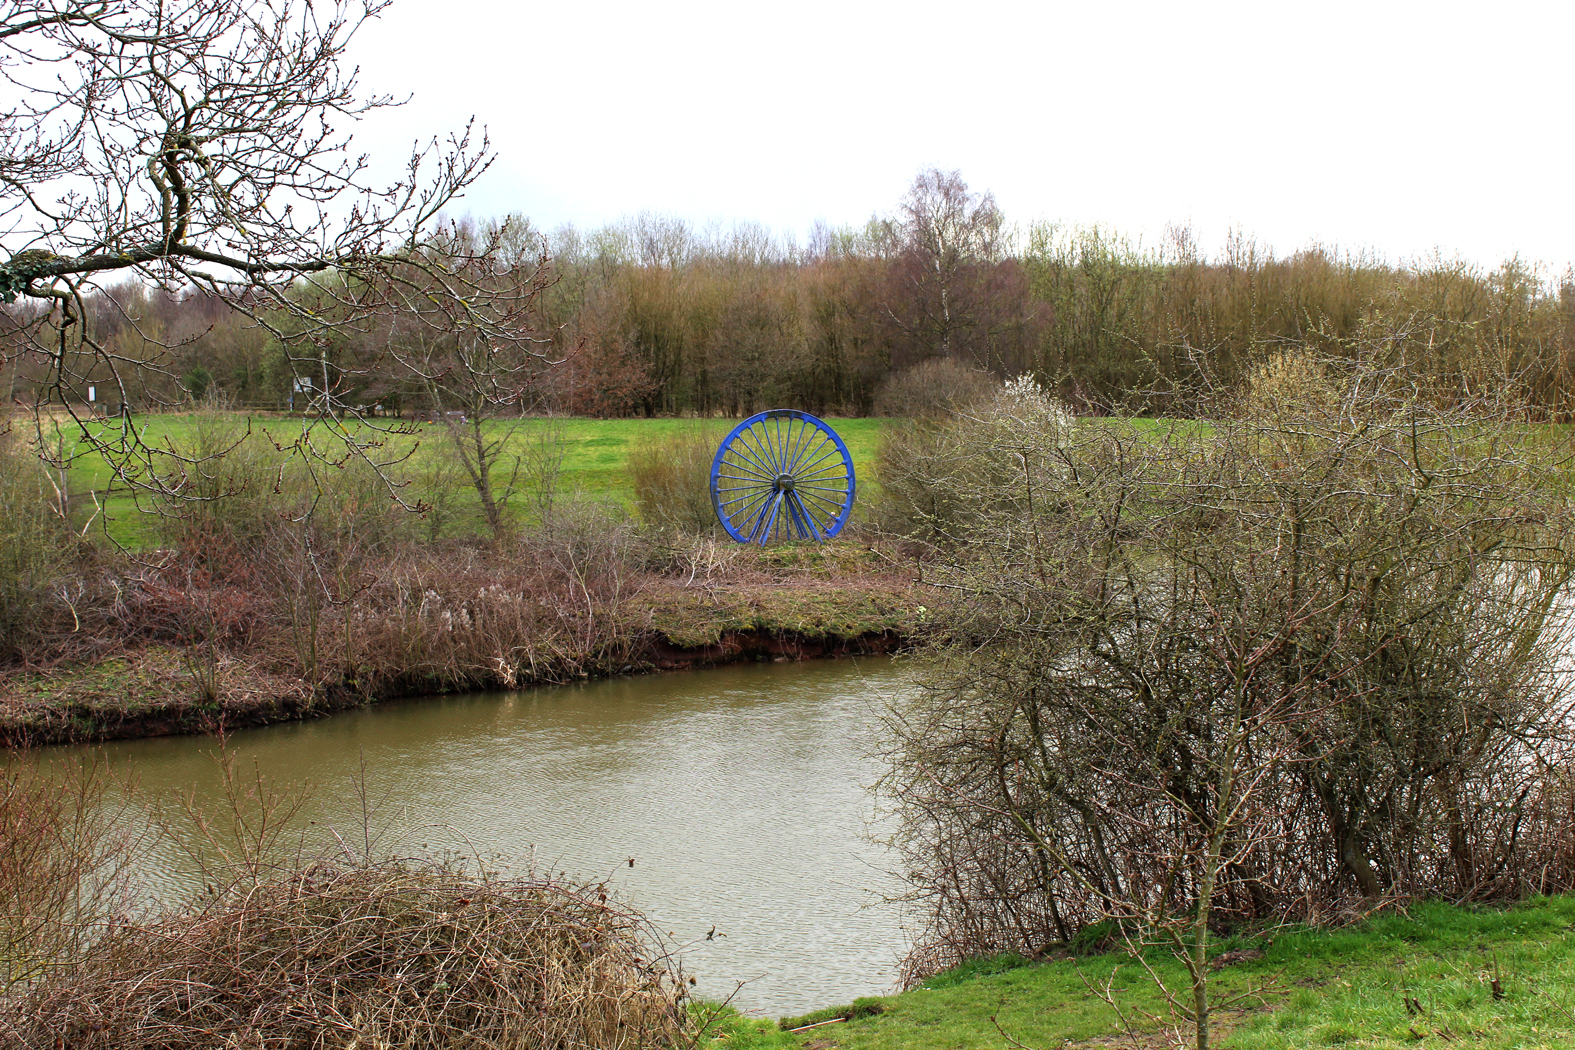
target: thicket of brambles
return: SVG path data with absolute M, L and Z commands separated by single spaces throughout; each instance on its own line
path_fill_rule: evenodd
M 1508 375 L 1540 414 L 1567 419 L 1575 399 L 1575 274 L 1549 275 L 1515 258 L 1492 270 L 1443 257 L 1393 264 L 1315 247 L 1281 258 L 1239 234 L 1214 258 L 1200 252 L 1189 229 L 1172 229 L 1163 243 L 1143 246 L 1108 230 L 1037 223 L 1011 227 L 989 194 L 972 193 L 956 173 L 922 172 L 895 212 L 855 229 L 820 229 L 798 246 L 754 225 L 705 230 L 647 214 L 587 232 L 567 227 L 543 234 L 522 217 L 451 230 L 451 244 L 502 243 L 493 255 L 532 275 L 544 249 L 550 286 L 531 307 L 543 357 L 510 374 L 511 408 L 606 416 L 694 413 L 738 416 L 773 405 L 835 415 L 904 411 L 885 394 L 913 369 L 941 359 L 1003 378 L 1029 371 L 1077 410 L 1115 405 L 1185 415 L 1212 381 L 1233 382 L 1278 349 L 1293 343 L 1336 355 L 1376 315 L 1400 319 L 1385 350 L 1466 403 Z M 301 380 L 347 404 L 377 404 L 406 413 L 468 408 L 443 396 L 410 365 L 428 334 L 368 315 L 327 332 L 310 355 L 284 346 L 253 320 L 198 292 L 179 297 L 129 282 L 90 299 L 87 313 L 113 354 L 158 365 L 134 371 L 133 406 L 148 407 L 212 393 L 245 406 L 283 407 Z M 3 378 L 5 395 L 32 399 L 26 361 Z

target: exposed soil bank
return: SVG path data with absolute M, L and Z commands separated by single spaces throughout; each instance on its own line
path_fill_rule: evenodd
M 697 647 L 675 646 L 658 637 L 650 639 L 641 670 L 679 670 L 743 662 L 771 660 L 798 660 L 889 653 L 903 647 L 908 637 L 894 630 L 867 633 L 853 638 L 807 637 L 794 632 L 750 631 L 727 631 L 716 644 Z
M 278 665 L 275 652 L 235 652 L 161 642 L 128 647 L 95 660 L 0 670 L 0 743 L 15 747 L 219 731 L 315 717 L 394 699 L 489 689 L 516 689 L 612 675 L 688 669 L 752 661 L 812 659 L 895 652 L 916 636 L 923 613 L 912 584 L 899 578 L 860 576 L 833 582 L 823 578 L 696 587 L 654 578 L 618 611 L 618 630 L 589 632 L 586 650 L 492 667 L 477 665 L 461 675 L 408 666 L 354 667 L 316 684 Z

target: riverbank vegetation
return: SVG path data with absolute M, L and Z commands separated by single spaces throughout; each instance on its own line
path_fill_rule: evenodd
M 20 1021 L 7 1024 L 16 1046 L 68 1045 L 81 1048 L 288 1047 L 304 1045 L 440 1048 L 474 1045 L 613 1049 L 680 1044 L 685 988 L 640 915 L 607 901 L 605 892 L 538 877 L 510 879 L 394 860 L 347 864 L 325 860 L 209 895 L 152 921 L 112 924 L 65 968 L 53 968 L 19 997 Z
M 377 461 L 350 455 L 327 465 L 293 453 L 276 434 L 291 421 L 213 410 L 143 419 L 141 438 L 191 466 L 174 495 L 126 488 L 96 455 L 78 455 L 63 425 L 44 440 L 16 425 L 0 437 L 0 530 L 4 535 L 0 594 L 0 734 L 15 744 L 196 731 L 308 716 L 393 696 L 548 683 L 635 670 L 890 649 L 911 633 L 915 620 L 910 578 L 861 536 L 820 548 L 744 549 L 721 538 L 707 488 L 709 461 L 728 424 L 701 420 L 492 419 L 457 434 L 447 424 L 349 439 L 377 451 Z M 837 421 L 859 470 L 870 476 L 884 420 Z M 485 477 L 467 466 L 460 439 L 479 434 L 487 445 Z M 53 453 L 72 467 L 58 470 L 40 461 Z
M 896 840 L 924 924 L 905 966 L 910 983 L 981 955 L 1050 953 L 1104 922 L 1138 955 L 1165 944 L 1181 963 L 1188 990 L 1167 1004 L 1204 1048 L 1217 1002 L 1208 945 L 1220 933 L 1291 921 L 1319 923 L 1357 900 L 1509 900 L 1575 888 L 1575 730 L 1570 679 L 1572 546 L 1570 437 L 1501 389 L 1463 405 L 1443 378 L 1389 363 L 1380 332 L 1332 358 L 1304 348 L 1278 356 L 1185 425 L 1077 420 L 1028 383 L 953 421 L 903 432 L 881 460 L 906 533 L 932 553 L 926 576 L 954 598 L 940 609 L 919 697 L 892 710 L 889 789 L 905 822 Z
M 644 669 L 889 649 L 909 634 L 914 618 L 910 579 L 862 542 L 762 550 L 718 540 L 702 470 L 687 450 L 713 448 L 712 428 L 690 421 L 530 421 L 483 431 L 496 440 L 485 511 L 479 487 L 440 425 L 430 446 L 411 433 L 381 468 L 355 457 L 323 470 L 276 447 L 266 422 L 218 411 L 150 423 L 146 435 L 202 466 L 185 480 L 179 498 L 91 488 L 98 476 L 53 475 L 16 431 L 3 442 L 5 561 L 0 577 L 0 730 L 13 744 L 207 730 L 313 715 L 394 696 L 547 683 Z M 878 425 L 856 420 L 845 426 L 856 455 L 872 460 Z
M 687 985 L 665 942 L 640 914 L 610 898 L 606 886 L 535 871 L 516 876 L 493 870 L 477 854 L 409 856 L 392 850 L 370 822 L 358 830 L 308 828 L 299 816 L 305 790 L 248 775 L 221 749 L 226 802 L 206 809 L 192 799 L 155 803 L 95 757 L 12 753 L 0 769 L 0 1046 L 22 1048 L 386 1046 L 440 1048 L 478 1045 L 581 1048 L 672 1046 L 685 1042 Z M 160 848 L 186 858 L 192 889 L 154 908 L 139 877 L 142 861 Z

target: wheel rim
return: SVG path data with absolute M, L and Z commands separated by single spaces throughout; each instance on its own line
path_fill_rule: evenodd
M 829 539 L 842 530 L 852 510 L 856 485 L 853 463 L 841 438 L 826 423 L 803 411 L 776 409 L 753 415 L 736 426 L 722 442 L 712 463 L 710 490 L 714 508 L 723 527 L 735 541 L 761 544 L 780 539 Z

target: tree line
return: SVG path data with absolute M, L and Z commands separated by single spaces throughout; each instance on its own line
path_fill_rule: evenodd
M 472 256 L 485 244 L 494 266 L 540 284 L 539 294 L 519 298 L 535 337 L 506 364 L 491 360 L 488 397 L 447 398 L 409 368 L 411 357 L 463 351 L 464 325 L 414 329 L 392 310 L 365 310 L 314 333 L 310 351 L 289 339 L 290 317 L 269 325 L 198 288 L 159 289 L 131 281 L 92 295 L 86 313 L 111 355 L 147 363 L 129 396 L 150 406 L 215 395 L 248 407 L 300 407 L 314 395 L 402 414 L 475 408 L 607 416 L 742 415 L 770 406 L 799 407 L 823 415 L 893 412 L 892 389 L 912 369 L 942 361 L 1002 378 L 1027 372 L 1081 412 L 1143 408 L 1180 415 L 1290 344 L 1335 353 L 1382 318 L 1391 362 L 1434 377 L 1436 388 L 1465 402 L 1508 381 L 1548 418 L 1568 419 L 1575 385 L 1575 274 L 1553 279 L 1517 257 L 1493 269 L 1441 256 L 1399 265 L 1316 247 L 1281 257 L 1238 232 L 1215 257 L 1202 252 L 1191 229 L 1171 228 L 1159 245 L 1146 245 L 1101 227 L 1009 226 L 991 194 L 972 192 L 957 172 L 921 172 L 895 211 L 856 228 L 817 227 L 803 246 L 754 224 L 700 229 L 676 219 L 644 214 L 588 232 L 567 226 L 543 234 L 525 218 L 451 224 L 426 250 Z M 13 354 L 6 394 L 29 401 L 40 380 Z M 327 300 L 323 315 L 348 296 L 325 294 L 318 285 L 297 298 Z M 7 317 L 16 328 L 26 319 L 14 306 Z

